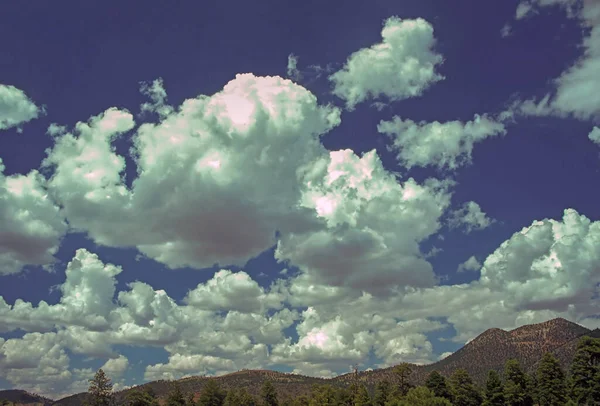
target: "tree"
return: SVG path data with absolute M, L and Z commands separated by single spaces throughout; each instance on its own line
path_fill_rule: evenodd
M 311 393 L 309 403 L 310 406 L 315 406 L 319 405 L 328 406 L 337 406 L 337 399 L 336 394 L 333 388 L 329 385 L 322 385 L 314 384 L 311 389 Z
M 395 399 L 387 403 L 387 406 L 452 406 L 452 403 L 446 399 L 440 397 L 436 397 L 432 391 L 425 387 L 420 386 L 415 388 L 411 388 L 403 398 Z
M 579 341 L 571 367 L 572 396 L 574 401 L 579 405 L 588 404 L 595 404 L 600 402 L 600 339 L 591 338 L 586 336 Z
M 484 406 L 505 406 L 504 390 L 502 382 L 499 375 L 496 371 L 492 370 L 488 372 L 488 377 L 486 383 Z
M 375 390 L 374 400 L 373 402 L 375 406 L 385 406 L 387 401 L 391 399 L 391 385 L 386 379 L 377 383 Z
M 357 406 L 372 406 L 372 401 L 367 389 L 365 385 L 360 385 L 356 394 L 354 398 L 354 405 Z
M 505 401 L 507 406 L 533 406 L 533 401 L 529 388 L 528 380 L 526 375 L 522 370 L 517 359 L 509 359 L 505 365 L 504 378 L 505 382 L 504 387 L 504 391 Z
M 261 391 L 261 397 L 265 406 L 278 406 L 278 402 L 277 395 L 275 388 L 270 380 L 265 380 L 262 386 Z
M 125 402 L 126 406 L 158 406 L 158 401 L 147 391 L 139 390 L 135 390 L 130 392 L 126 395 Z
M 204 387 L 201 392 L 198 402 L 198 406 L 223 406 L 226 395 L 216 380 L 212 379 L 209 379 Z
M 406 395 L 411 387 L 409 380 L 412 373 L 412 368 L 411 364 L 407 363 L 401 363 L 395 367 L 393 371 L 395 375 L 398 382 L 397 391 L 397 396 L 402 396 Z
M 546 353 L 542 358 L 538 367 L 536 375 L 537 381 L 537 393 L 538 401 L 540 406 L 553 406 L 564 405 L 567 399 L 566 395 L 567 391 L 565 380 L 565 375 L 561 368 L 559 363 L 555 356 L 550 353 Z
M 441 375 L 438 371 L 432 371 L 429 375 L 426 381 L 425 386 L 433 392 L 436 397 L 441 397 L 452 401 L 452 395 L 451 390 L 449 386 L 445 377 Z
M 166 406 L 186 406 L 186 400 L 183 393 L 182 394 L 181 388 L 178 382 L 174 381 L 171 385 L 166 401 Z
M 108 406 L 113 404 L 113 395 L 112 391 L 113 385 L 111 381 L 102 369 L 99 369 L 95 375 L 94 378 L 89 380 L 90 384 L 88 390 L 88 402 L 89 406 Z
M 466 370 L 462 368 L 459 368 L 455 370 L 450 379 L 453 397 L 453 405 L 458 406 L 479 406 L 483 399 L 475 387 L 471 377 Z

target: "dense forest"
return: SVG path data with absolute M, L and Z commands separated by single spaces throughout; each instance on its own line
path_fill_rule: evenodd
M 600 405 L 600 339 L 585 336 L 579 340 L 573 361 L 567 371 L 563 370 L 557 358 L 552 353 L 546 353 L 532 374 L 525 373 L 517 359 L 511 359 L 506 362 L 503 373 L 489 371 L 485 385 L 479 387 L 464 368 L 455 369 L 450 376 L 446 377 L 437 371 L 431 371 L 423 387 L 410 384 L 413 365 L 401 364 L 395 367 L 393 379 L 380 381 L 372 392 L 357 380 L 343 387 L 326 384 L 314 384 L 309 394 L 293 397 L 289 395 L 278 393 L 270 380 L 263 381 L 258 397 L 243 389 L 223 389 L 216 380 L 210 379 L 199 393 L 184 393 L 177 381 L 169 382 L 170 389 L 166 396 L 159 398 L 150 387 L 132 389 L 123 397 L 116 396 L 113 391 L 111 379 L 100 369 L 90 383 L 85 406 L 92 406 L 242 406 L 443 406 L 447 405 L 466 406 L 519 406 Z M 0 400 L 0 406 L 10 405 L 10 402 Z

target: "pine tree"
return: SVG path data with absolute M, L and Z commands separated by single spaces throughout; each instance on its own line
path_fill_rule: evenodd
M 441 397 L 452 401 L 452 395 L 451 390 L 449 386 L 445 377 L 441 375 L 438 371 L 432 371 L 429 375 L 426 381 L 425 386 L 433 392 L 436 397 Z
M 367 389 L 365 385 L 360 385 L 354 399 L 354 405 L 357 406 L 372 406 L 372 401 Z
M 147 391 L 139 390 L 135 390 L 130 392 L 126 395 L 125 404 L 127 406 L 158 406 L 158 401 Z
M 247 391 L 244 387 L 239 392 L 239 402 L 237 406 L 257 406 L 257 402 L 255 398 L 249 393 Z
M 479 406 L 483 399 L 475 387 L 472 379 L 466 370 L 460 367 L 459 369 L 455 370 L 450 379 L 453 397 L 453 405 L 458 406 Z
M 405 396 L 408 392 L 411 387 L 409 380 L 412 373 L 412 368 L 411 364 L 405 363 L 401 363 L 395 367 L 393 371 L 395 375 L 398 382 L 396 393 L 397 396 Z
M 571 367 L 571 373 L 572 395 L 574 401 L 579 405 L 600 403 L 600 339 L 591 338 L 586 336 L 579 341 L 577 348 Z
M 171 383 L 171 387 L 166 400 L 166 406 L 186 406 L 186 401 L 184 395 L 181 390 L 181 388 L 178 382 L 175 381 Z
M 486 385 L 484 406 L 505 406 L 504 390 L 502 382 L 499 375 L 495 370 L 490 370 L 488 374 Z
M 565 376 L 557 359 L 550 353 L 545 353 L 537 369 L 536 379 L 537 377 L 537 393 L 538 401 L 540 406 L 563 406 L 566 402 L 566 395 L 567 389 L 565 383 Z
M 522 370 L 517 359 L 512 359 L 507 361 L 505 365 L 504 380 L 505 380 L 504 389 L 505 400 L 507 406 L 533 406 L 533 400 L 529 390 L 530 389 L 526 375 Z
M 265 380 L 262 386 L 261 391 L 261 395 L 263 402 L 265 406 L 278 406 L 278 402 L 277 395 L 276 391 L 271 381 Z
M 112 405 L 113 402 L 112 383 L 103 370 L 99 369 L 95 375 L 94 378 L 89 380 L 90 384 L 88 391 L 88 402 L 89 406 L 107 406 Z
M 198 406 L 223 406 L 226 395 L 216 380 L 213 379 L 209 379 L 204 387 L 201 392 L 198 402 Z
M 399 398 L 388 402 L 386 406 L 452 406 L 452 403 L 446 399 L 434 395 L 432 391 L 425 387 L 420 386 L 410 389 L 403 398 Z
M 384 380 L 377 383 L 375 391 L 374 402 L 373 402 L 375 406 L 385 406 L 387 401 L 390 400 L 391 394 L 391 386 L 389 382 Z

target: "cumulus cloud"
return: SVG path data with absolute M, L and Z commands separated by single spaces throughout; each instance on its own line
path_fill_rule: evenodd
M 0 84 L 0 130 L 3 130 L 19 126 L 20 125 L 38 117 L 43 111 L 41 108 L 37 107 L 33 101 L 21 90 L 13 86 Z
M 472 256 L 464 262 L 459 265 L 457 271 L 457 272 L 472 271 L 478 271 L 482 266 L 475 256 Z
M 382 42 L 355 52 L 348 58 L 342 69 L 332 74 L 329 78 L 334 87 L 333 93 L 345 101 L 347 108 L 351 110 L 359 103 L 371 98 L 377 98 L 384 96 L 393 101 L 400 100 L 421 95 L 426 89 L 436 82 L 442 80 L 443 76 L 435 71 L 437 67 L 443 60 L 442 56 L 433 50 L 436 42 L 432 25 L 422 18 L 403 20 L 397 17 L 390 17 L 385 22 L 381 32 Z
M 134 135 L 133 153 L 136 159 L 138 174 L 130 190 L 123 181 L 124 159 L 115 153 L 111 143 L 116 137 L 134 127 L 133 117 L 127 112 L 113 108 L 75 126 L 75 131 L 59 135 L 45 162 L 55 170 L 48 186 L 63 207 L 73 228 L 87 232 L 98 243 L 111 246 L 135 246 L 146 255 L 173 268 L 187 266 L 202 268 L 216 264 L 243 265 L 247 260 L 274 245 L 276 232 L 305 226 L 305 211 L 294 209 L 299 198 L 302 181 L 296 173 L 325 152 L 318 137 L 340 123 L 339 110 L 329 106 L 319 106 L 315 97 L 303 88 L 279 77 L 260 77 L 244 74 L 229 82 L 220 93 L 188 100 L 157 124 L 144 123 Z
M 127 358 L 123 355 L 119 355 L 119 357 L 110 359 L 101 367 L 107 375 L 111 377 L 111 379 L 118 378 L 122 376 L 129 366 L 129 362 Z
M 600 145 L 600 127 L 594 127 L 592 131 L 589 133 L 588 138 L 593 142 L 598 145 Z
M 281 236 L 275 254 L 277 259 L 290 261 L 298 266 L 318 283 L 324 283 L 336 286 L 348 286 L 377 293 L 412 286 L 431 286 L 435 280 L 431 265 L 421 257 L 419 243 L 437 231 L 440 226 L 439 219 L 449 204 L 450 194 L 448 190 L 450 183 L 431 179 L 421 185 L 411 178 L 400 184 L 393 175 L 385 170 L 375 151 L 368 152 L 360 158 L 350 150 L 332 152 L 315 163 L 306 173 L 307 187 L 302 196 L 302 205 L 315 211 L 321 222 L 320 228 L 302 233 L 289 233 Z M 408 230 L 401 234 L 397 230 Z
M 288 55 L 287 70 L 287 76 L 291 79 L 297 82 L 301 80 L 302 76 L 300 72 L 297 67 L 299 57 L 292 53 Z
M 0 157 L 0 275 L 10 274 L 18 272 L 26 265 L 51 265 L 55 260 L 53 256 L 57 250 L 61 239 L 67 231 L 67 225 L 57 206 L 48 195 L 44 178 L 35 170 L 26 175 L 17 174 L 8 176 L 4 175 L 5 167 Z
M 577 118 L 585 120 L 592 119 L 597 121 L 600 117 L 600 84 L 596 79 L 597 73 L 600 68 L 600 3 L 593 1 L 578 2 L 574 0 L 535 0 L 520 3 L 517 12 L 517 19 L 530 16 L 535 11 L 541 8 L 551 6 L 560 6 L 566 10 L 569 17 L 577 19 L 586 33 L 583 40 L 583 55 L 554 81 L 556 88 L 555 94 L 547 94 L 540 100 L 531 99 L 516 103 L 513 107 L 519 114 L 539 116 L 554 115 L 563 117 L 571 115 Z
M 441 169 L 447 169 L 454 170 L 461 166 L 471 162 L 473 148 L 475 143 L 480 142 L 489 137 L 506 134 L 505 125 L 485 115 L 481 116 L 477 115 L 473 120 L 465 123 L 458 121 L 453 121 L 442 123 L 437 121 L 429 123 L 425 122 L 416 123 L 408 119 L 404 120 L 396 116 L 390 121 L 381 120 L 377 128 L 379 132 L 387 135 L 393 140 L 389 150 L 397 151 L 397 159 L 404 166 L 409 169 L 416 166 L 436 166 Z
M 476 202 L 470 201 L 461 206 L 460 208 L 451 212 L 448 221 L 449 228 L 464 228 L 466 233 L 470 233 L 474 231 L 485 229 L 495 223 L 495 220 L 487 216 L 487 214 L 483 212 L 480 206 Z

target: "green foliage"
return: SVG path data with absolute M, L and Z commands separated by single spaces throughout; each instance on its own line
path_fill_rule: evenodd
M 388 381 L 384 380 L 377 383 L 375 390 L 374 400 L 373 401 L 374 406 L 385 406 L 386 402 L 391 399 L 391 386 Z
M 530 385 L 526 374 L 522 370 L 517 359 L 512 359 L 507 361 L 505 365 L 504 378 L 505 381 L 504 388 L 505 401 L 507 406 L 533 406 L 533 399 L 530 392 Z
M 565 404 L 567 399 L 566 396 L 567 390 L 565 382 L 565 376 L 556 357 L 550 353 L 545 353 L 538 367 L 536 376 L 537 380 L 537 395 L 539 406 L 561 406 Z
M 113 401 L 112 384 L 111 380 L 106 375 L 102 369 L 99 369 L 95 375 L 94 378 L 89 380 L 90 384 L 88 390 L 88 400 L 87 402 L 89 406 L 107 406 L 112 405 Z
M 437 371 L 432 371 L 429 375 L 426 381 L 425 386 L 433 392 L 436 397 L 441 397 L 452 401 L 452 393 L 450 387 L 447 382 L 446 378 Z
M 198 406 L 223 406 L 225 400 L 226 394 L 221 388 L 217 381 L 213 379 L 209 379 L 204 387 L 201 392 L 200 396 L 198 400 Z
M 482 397 L 475 387 L 471 377 L 465 369 L 461 368 L 455 370 L 450 379 L 451 386 L 453 397 L 453 404 L 456 406 L 479 406 L 482 402 Z
M 488 372 L 488 377 L 486 382 L 484 406 L 505 406 L 504 388 L 502 382 L 498 373 L 492 370 Z
M 336 393 L 333 388 L 329 385 L 320 385 L 316 384 L 312 386 L 311 394 L 309 401 L 309 406 L 321 406 L 319 405 L 328 406 L 333 406 L 337 405 L 337 398 Z
M 255 398 L 250 394 L 249 394 L 245 388 L 239 389 L 241 390 L 233 389 L 229 390 L 223 404 L 226 406 L 257 406 L 257 402 Z
M 158 406 L 158 402 L 156 398 L 152 396 L 152 394 L 147 391 L 139 390 L 135 390 L 130 392 L 126 395 L 125 404 L 127 406 Z
M 583 337 L 579 342 L 577 348 L 571 367 L 572 398 L 578 405 L 593 404 L 600 404 L 600 339 L 596 339 L 588 337 Z
M 397 383 L 397 390 L 396 396 L 405 396 L 408 392 L 411 387 L 409 380 L 412 373 L 412 368 L 411 364 L 405 363 L 401 363 L 395 367 L 393 371 L 396 377 Z
M 167 396 L 166 402 L 166 406 L 186 406 L 186 400 L 180 386 L 178 382 L 172 382 L 170 390 Z
M 365 385 L 360 385 L 357 390 L 356 395 L 354 398 L 354 405 L 357 406 L 372 406 L 372 401 L 367 389 Z
M 420 386 L 410 389 L 404 397 L 392 400 L 385 405 L 388 406 L 452 406 L 452 403 L 446 399 L 440 397 L 436 397 L 434 393 L 430 390 L 428 388 Z
M 277 395 L 275 388 L 270 380 L 265 380 L 262 386 L 261 391 L 261 396 L 264 406 L 279 406 Z

